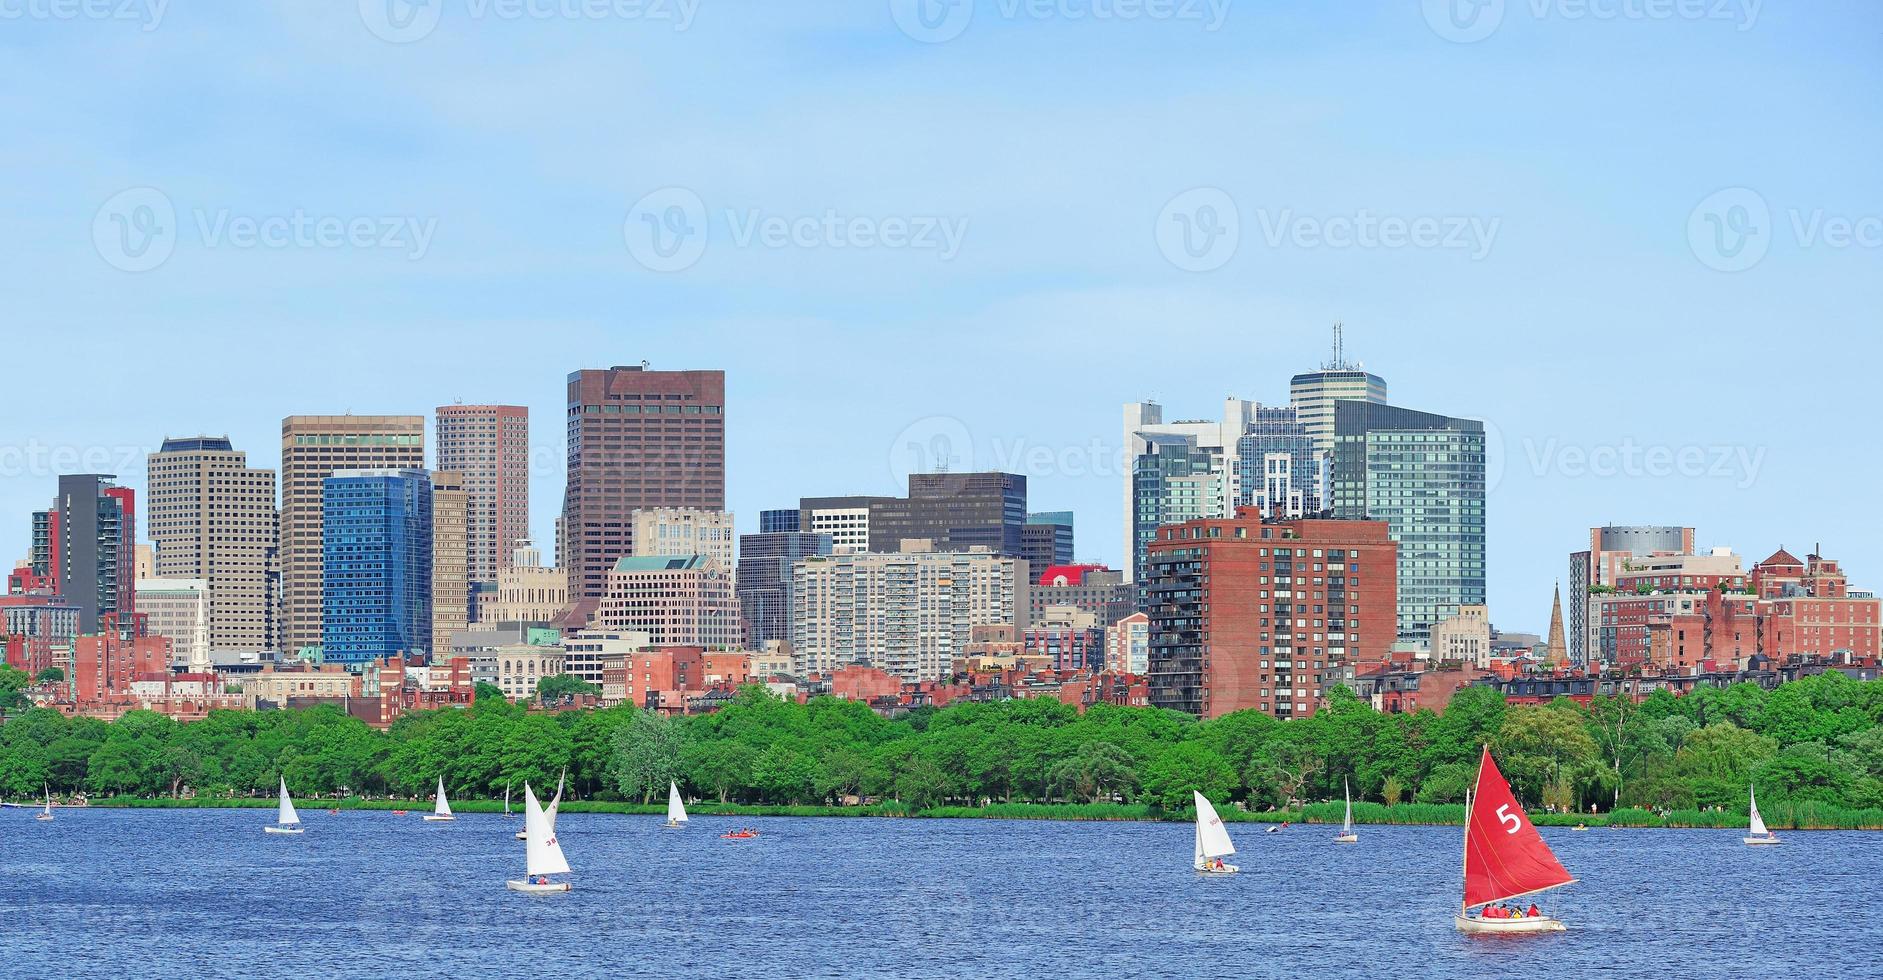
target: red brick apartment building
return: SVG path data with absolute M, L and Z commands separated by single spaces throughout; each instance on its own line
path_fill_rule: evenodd
M 1149 548 L 1146 587 L 1151 622 L 1150 703 L 1210 718 L 1251 707 L 1283 719 L 1311 715 L 1347 663 L 1385 661 L 1397 635 L 1397 550 L 1385 522 L 1311 519 L 1265 522 L 1254 508 L 1242 508 L 1234 518 L 1197 520 L 1159 528 Z

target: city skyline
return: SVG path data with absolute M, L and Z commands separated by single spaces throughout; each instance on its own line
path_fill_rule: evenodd
M 1120 567 L 1118 407 L 1154 396 L 1173 418 L 1212 417 L 1226 395 L 1285 405 L 1290 377 L 1327 361 L 1331 323 L 1345 322 L 1347 357 L 1390 380 L 1393 404 L 1486 422 L 1495 478 L 1487 494 L 1489 607 L 1502 628 L 1541 630 L 1567 558 L 1594 524 L 1679 524 L 1748 555 L 1832 540 L 1858 585 L 1883 585 L 1883 534 L 1856 493 L 1883 465 L 1858 452 L 1830 479 L 1820 461 L 1863 437 L 1876 306 L 1878 106 L 1845 94 L 1877 88 L 1875 5 L 1767 6 L 1745 20 L 1545 17 L 1512 6 L 1488 37 L 1447 36 L 1410 1 L 1369 10 L 1227 8 L 1220 24 L 1177 19 L 1107 22 L 980 10 L 957 37 L 912 38 L 884 3 L 817 11 L 705 6 L 690 23 L 472 20 L 455 8 L 424 36 L 392 44 L 348 4 L 329 10 L 167 8 L 158 24 L 24 22 L 0 40 L 21 83 L 3 104 L 21 138 L 0 192 L 16 222 L 1 264 L 17 363 L 60 368 L 13 372 L 13 423 L 0 441 L 0 514 L 43 508 L 61 472 L 107 472 L 141 490 L 143 458 L 167 436 L 228 435 L 254 466 L 275 468 L 279 419 L 294 413 L 424 414 L 456 400 L 531 408 L 531 532 L 548 553 L 562 485 L 563 379 L 569 371 L 650 360 L 656 369 L 725 369 L 731 406 L 727 506 L 750 533 L 759 513 L 810 496 L 902 493 L 915 446 L 966 436 L 979 467 L 1026 475 L 1032 507 L 1076 512 L 1080 556 Z M 706 221 L 703 252 L 663 259 L 636 237 L 672 206 Z M 1202 217 L 1238 218 L 1237 244 L 1190 254 L 1173 219 Z M 837 245 L 825 214 L 916 237 L 910 247 Z M 175 213 L 158 253 L 123 251 L 124 239 L 152 201 Z M 372 221 L 373 244 L 326 245 L 314 226 L 325 219 Z M 204 90 L 226 93 L 208 139 L 182 138 Z M 1383 222 L 1435 227 L 1442 244 L 1390 243 Z M 0 558 L 25 555 L 24 516 L 0 522 Z M 1766 232 L 1749 252 L 1711 245 L 1733 228 Z M 270 52 L 267 73 L 201 51 Z M 276 218 L 288 238 L 279 248 L 242 237 Z
M 809 487 L 781 486 L 771 491 L 757 489 L 739 478 L 741 450 L 738 415 L 728 427 L 727 508 L 737 514 L 739 534 L 758 532 L 758 511 L 796 503 L 799 495 L 810 496 L 815 492 L 896 496 L 906 491 L 906 476 L 925 461 L 934 458 L 936 445 L 972 446 L 975 471 L 1005 471 L 1001 466 L 1034 459 L 1037 448 L 1025 444 L 1025 436 L 980 439 L 962 417 L 929 415 L 914 421 L 882 448 L 880 469 L 872 477 L 865 454 L 853 485 L 845 471 L 811 472 L 805 477 L 813 482 Z M 1564 534 L 1561 541 L 1545 541 L 1539 546 L 1547 550 L 1540 561 L 1520 555 L 1511 556 L 1524 570 L 1506 575 L 1498 558 L 1512 554 L 1500 539 L 1499 483 L 1511 476 L 1507 444 L 1500 460 L 1495 423 L 1486 422 L 1490 454 L 1489 501 L 1490 604 L 1493 620 L 1503 629 L 1538 631 L 1550 615 L 1547 595 L 1538 603 L 1500 606 L 1499 594 L 1514 595 L 1538 581 L 1545 592 L 1568 580 L 1567 555 L 1584 544 L 1589 527 L 1605 524 L 1631 525 L 1660 523 L 1649 516 L 1597 517 L 1578 511 L 1563 511 Z M 1124 518 L 1116 502 L 1124 477 L 1080 476 L 1052 472 L 1050 468 L 1029 487 L 1029 506 L 1071 509 L 1079 516 L 1076 559 L 1094 561 L 1116 569 L 1124 565 L 1119 543 Z M 561 428 L 563 409 L 553 409 L 532 403 L 529 479 L 532 494 L 530 528 L 532 538 L 548 556 L 554 547 L 553 528 L 560 511 L 566 440 L 558 433 L 542 431 L 552 425 Z M 1693 512 L 1668 505 L 1669 521 L 1697 527 L 1699 547 L 1728 546 L 1759 554 L 1782 545 L 1803 549 L 1807 541 L 1836 540 L 1840 554 L 1861 553 L 1853 541 L 1862 539 L 1849 525 L 1808 525 L 1794 537 L 1767 539 L 1720 531 L 1688 516 Z M 91 466 L 86 472 L 112 473 L 117 484 L 132 488 L 140 498 L 146 496 L 145 447 L 126 442 L 101 454 L 98 446 L 76 450 L 79 462 L 129 461 L 137 467 L 116 472 Z M 1122 448 L 1103 445 L 1102 426 L 1094 424 L 1090 439 L 1082 444 L 1072 443 L 1054 454 L 1054 467 L 1068 460 L 1102 475 L 1105 466 L 1122 466 Z M 280 457 L 267 442 L 245 445 L 240 437 L 229 437 L 234 450 L 247 452 L 249 467 L 280 472 Z M 23 517 L 0 530 L 0 543 L 16 561 L 27 556 L 28 522 Z M 1591 476 L 1561 476 L 1556 478 L 1571 483 L 1599 482 L 1649 484 L 1693 481 Z M 1206 414 L 1184 411 L 1198 402 L 1189 398 L 1163 400 L 1167 419 L 1209 418 Z M 437 405 L 430 408 L 396 409 L 396 415 L 424 418 L 423 429 L 431 430 Z M 1279 375 L 1280 397 L 1251 399 L 1265 406 L 1286 406 L 1287 370 Z M 736 412 L 740 403 L 737 373 L 727 372 L 727 402 Z M 31 489 L 32 481 L 17 478 L 5 481 L 6 494 L 17 493 L 23 484 L 29 499 L 41 496 Z M 164 440 L 208 434 L 220 439 L 224 430 L 183 435 L 178 431 L 153 438 L 151 448 L 154 452 Z M 1862 559 L 1850 563 L 1857 583 L 1867 587 L 1872 580 Z M 427 468 L 436 468 L 437 446 L 427 437 L 424 451 Z M 1728 527 L 1739 528 L 1771 516 L 1748 514 Z M 490 401 L 524 402 L 509 392 L 490 393 Z M 140 512 L 137 533 L 139 542 L 149 540 L 144 515 Z M 44 457 L 49 466 L 65 450 L 45 446 Z M 671 370 L 718 370 L 714 367 L 674 365 Z M 276 416 L 272 424 L 263 423 L 279 437 L 282 417 Z M 1369 370 L 1390 371 L 1398 395 L 1398 372 L 1369 365 Z M 57 476 L 47 479 L 47 490 L 56 490 Z M 1883 570 L 1883 545 L 1880 541 L 1877 563 Z M 1628 450 L 1619 440 L 1612 448 L 1619 454 Z M 1651 447 L 1638 447 L 1642 462 Z M 309 413 L 333 415 L 323 409 L 308 409 Z M 230 431 L 252 431 L 252 424 Z M 1207 408 L 1219 399 L 1202 399 Z M 1883 584 L 1882 569 L 1873 580 Z M 1071 488 L 1070 497 L 1064 491 L 1045 488 Z M 1028 475 L 1023 464 L 1019 475 Z M 1528 605 L 1538 606 L 1533 615 Z

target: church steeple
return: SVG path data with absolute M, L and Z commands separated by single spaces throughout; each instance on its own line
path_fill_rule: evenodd
M 1560 597 L 1560 583 L 1553 590 L 1552 612 L 1547 641 L 1545 663 L 1552 670 L 1559 670 L 1567 664 L 1567 654 Z

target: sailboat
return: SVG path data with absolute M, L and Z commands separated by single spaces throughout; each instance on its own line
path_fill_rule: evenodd
M 455 820 L 447 798 L 444 785 L 441 776 L 438 780 L 434 813 L 422 817 L 425 822 L 447 822 Z
M 305 831 L 300 825 L 300 819 L 291 800 L 283 777 L 280 782 L 277 824 L 264 827 L 265 832 L 272 834 L 301 834 Z
M 566 768 L 559 778 L 557 790 L 548 807 L 546 813 L 552 832 L 556 823 L 560 800 L 562 795 L 566 773 Z M 515 833 L 516 840 L 527 840 L 527 827 Z
M 1198 872 L 1224 874 L 1234 874 L 1240 870 L 1237 866 L 1225 863 L 1220 859 L 1236 852 L 1235 848 L 1228 835 L 1222 821 L 1209 801 L 1199 792 L 1193 791 L 1196 816 L 1193 868 Z
M 1334 843 L 1345 844 L 1352 844 L 1357 843 L 1357 835 L 1354 831 L 1350 790 L 1347 780 L 1343 776 L 1343 792 L 1346 798 L 1345 815 L 1342 833 L 1334 839 Z
M 1572 883 L 1576 880 L 1566 871 L 1530 822 L 1494 762 L 1486 746 L 1483 751 L 1475 792 L 1467 796 L 1463 864 L 1464 885 L 1460 912 L 1455 918 L 1456 929 L 1465 933 L 1504 934 L 1562 931 L 1566 928 L 1560 920 L 1546 916 L 1498 918 L 1471 917 L 1470 908 L 1498 903 Z
M 1781 843 L 1780 839 L 1767 828 L 1757 807 L 1754 787 L 1749 787 L 1750 818 L 1749 835 L 1742 839 L 1745 845 L 1775 845 Z
M 512 812 L 510 803 L 511 797 L 511 788 L 509 784 L 506 784 L 504 803 L 504 818 L 509 819 L 515 815 Z
M 508 880 L 506 884 L 510 890 L 534 894 L 570 891 L 572 886 L 568 881 L 551 881 L 550 875 L 567 874 L 571 871 L 557 839 L 550 819 L 538 802 L 526 780 L 525 788 L 526 877 L 521 880 Z
M 35 819 L 41 821 L 50 821 L 54 819 L 50 801 L 49 784 L 46 791 L 44 807 L 41 813 L 36 815 Z
M 668 819 L 664 827 L 672 829 L 680 829 L 686 826 L 688 818 L 681 796 L 677 788 L 677 783 L 670 781 L 670 794 L 668 804 Z

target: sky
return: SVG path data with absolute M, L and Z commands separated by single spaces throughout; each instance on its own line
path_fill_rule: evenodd
M 278 463 L 280 418 L 292 414 L 419 414 L 456 401 L 531 407 L 533 531 L 547 549 L 562 489 L 564 377 L 580 367 L 724 368 L 728 376 L 729 498 L 742 530 L 802 495 L 889 493 L 936 459 L 1027 474 L 1033 510 L 1075 510 L 1081 558 L 1120 563 L 1122 403 L 1156 398 L 1171 418 L 1217 417 L 1227 395 L 1283 405 L 1289 376 L 1327 359 L 1331 324 L 1344 322 L 1348 356 L 1388 379 L 1393 403 L 1487 422 L 1490 613 L 1502 629 L 1542 630 L 1568 554 L 1600 523 L 1680 523 L 1752 560 L 1820 543 L 1862 586 L 1883 587 L 1883 537 L 1872 501 L 1883 238 L 1883 7 L 1869 0 L 1398 0 L 1340 4 L 1222 0 L 873 0 L 806 4 L 733 0 L 460 0 L 213 4 L 195 0 L 13 0 L 0 4 L 1 359 L 7 407 L 0 423 L 0 557 L 20 557 L 61 472 L 105 471 L 142 490 L 144 455 L 168 436 L 227 433 L 257 466 Z

